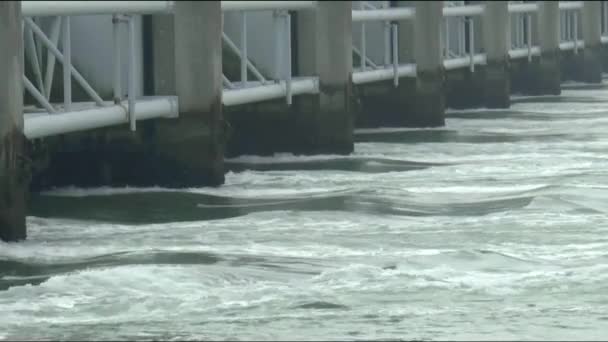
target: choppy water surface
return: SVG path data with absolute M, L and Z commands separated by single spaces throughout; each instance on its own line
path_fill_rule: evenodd
M 446 128 L 421 130 L 381 129 L 357 132 L 356 154 L 348 157 L 329 156 L 307 157 L 243 157 L 230 161 L 226 185 L 216 189 L 57 189 L 34 199 L 29 219 L 29 241 L 17 244 L 0 244 L 0 339 L 294 339 L 301 340 L 438 339 L 531 340 L 606 339 L 608 332 L 608 88 L 571 86 L 560 97 L 516 98 L 511 110 L 450 111 Z

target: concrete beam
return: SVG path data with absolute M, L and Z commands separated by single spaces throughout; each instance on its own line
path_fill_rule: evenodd
M 22 88 L 23 62 L 21 1 L 6 1 L 0 3 L 0 56 L 0 239 L 4 241 L 18 241 L 26 238 L 25 214 L 29 175 L 24 166 L 25 156 L 25 138 L 23 134 L 23 93 Z

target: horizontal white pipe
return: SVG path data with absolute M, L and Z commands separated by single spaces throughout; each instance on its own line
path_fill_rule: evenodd
M 173 1 L 22 1 L 22 12 L 23 16 L 50 16 L 95 15 L 121 13 L 122 14 L 160 14 L 173 12 Z
M 560 50 L 574 50 L 575 48 L 575 46 L 574 41 L 569 41 L 567 42 L 563 42 L 559 44 L 560 48 Z M 577 48 L 584 48 L 584 41 L 582 40 L 578 40 Z
M 513 49 L 508 52 L 510 59 L 513 59 L 524 58 L 528 56 L 528 49 L 526 48 L 520 48 L 518 49 Z M 534 56 L 539 56 L 541 51 L 539 47 L 534 45 L 531 49 L 531 55 Z
M 361 10 L 352 10 L 352 21 L 355 22 L 377 21 L 394 20 L 402 20 L 411 19 L 415 17 L 415 9 L 411 8 L 393 8 L 389 9 Z
M 285 97 L 287 93 L 285 81 L 278 84 L 264 85 L 253 87 L 237 89 L 224 89 L 222 97 L 222 101 L 225 106 L 231 106 L 281 98 Z M 291 91 L 292 95 L 309 94 L 314 94 L 318 93 L 318 81 L 314 78 L 306 78 L 308 79 L 293 80 L 291 86 Z
M 25 120 L 24 133 L 28 139 L 32 139 L 104 127 L 123 124 L 127 124 L 129 121 L 127 114 L 128 110 L 126 102 L 121 105 L 115 105 L 65 113 L 66 114 L 40 115 L 31 117 L 25 116 Z M 178 102 L 177 97 L 172 96 L 137 101 L 135 112 L 137 120 L 142 120 L 165 117 L 178 117 Z
M 527 3 L 523 4 L 515 3 L 509 3 L 508 5 L 508 9 L 509 13 L 526 13 L 537 12 L 538 10 L 538 4 L 534 3 Z
M 376 82 L 386 80 L 390 80 L 394 78 L 394 71 L 392 67 L 377 70 L 357 71 L 353 73 L 352 78 L 353 84 L 362 84 Z M 405 64 L 399 66 L 397 70 L 399 77 L 416 77 L 416 64 Z
M 605 44 L 608 43 L 608 36 L 601 36 L 601 43 Z
M 560 10 L 570 10 L 581 9 L 583 6 L 583 2 L 581 1 L 559 1 L 559 5 L 558 5 Z
M 484 10 L 484 5 L 467 5 L 463 6 L 443 7 L 443 17 L 458 16 L 470 16 L 481 15 Z
M 316 7 L 316 1 L 221 1 L 221 7 L 222 11 L 243 11 L 266 10 L 288 10 L 311 9 Z
M 465 56 L 465 57 L 446 59 L 443 62 L 445 70 L 450 70 L 467 67 L 470 67 L 471 61 L 469 56 Z M 476 65 L 481 65 L 486 64 L 486 54 L 476 54 L 473 59 L 473 63 Z

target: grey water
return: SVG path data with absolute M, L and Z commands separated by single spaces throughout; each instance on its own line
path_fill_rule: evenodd
M 245 156 L 229 160 L 226 184 L 219 188 L 168 189 L 160 188 L 59 188 L 34 197 L 28 218 L 29 240 L 16 244 L 0 243 L 0 339 L 193 340 L 593 340 L 608 339 L 608 85 L 592 87 L 569 84 L 558 97 L 514 97 L 510 110 L 449 110 L 446 127 L 433 129 L 377 129 L 357 131 L 356 152 L 350 156 Z

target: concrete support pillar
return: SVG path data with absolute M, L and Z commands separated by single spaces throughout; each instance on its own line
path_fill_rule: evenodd
M 444 73 L 441 40 L 443 1 L 415 1 L 416 13 L 414 28 L 414 54 L 417 67 L 416 95 L 413 120 L 424 126 L 441 126 L 445 125 L 444 112 L 445 106 L 444 83 Z
M 0 240 L 7 241 L 16 241 L 25 239 L 26 235 L 25 216 L 26 196 L 28 189 L 29 177 L 24 167 L 25 139 L 23 132 L 24 121 L 23 116 L 23 88 L 22 83 L 23 65 L 21 5 L 21 1 L 0 2 L 0 162 Z
M 157 126 L 157 136 L 155 149 L 159 155 L 159 160 L 163 162 L 162 170 L 157 170 L 159 183 L 172 186 L 221 185 L 224 181 L 224 124 L 222 112 L 222 20 L 220 1 L 176 1 L 173 22 L 173 32 L 174 58 L 166 57 L 167 62 L 174 61 L 174 66 L 157 65 L 154 70 L 164 67 L 175 70 L 175 79 L 168 78 L 161 83 L 157 78 L 157 88 L 169 92 L 175 81 L 175 91 L 179 99 L 180 119 L 159 122 Z M 157 27 L 159 31 L 153 44 L 159 44 L 158 39 L 162 40 L 162 33 L 171 32 L 171 23 L 168 21 Z M 162 73 L 155 72 L 155 77 Z M 166 44 L 168 49 L 172 44 Z
M 486 54 L 487 64 L 484 69 L 485 78 L 484 83 L 484 102 L 486 107 L 491 108 L 508 108 L 510 105 L 510 86 L 509 61 L 508 53 L 509 49 L 508 42 L 508 37 L 510 33 L 508 6 L 508 1 L 490 1 L 485 4 L 485 10 L 482 20 L 483 46 Z
M 601 83 L 602 79 L 601 48 L 601 28 L 602 2 L 598 1 L 584 1 L 581 13 L 581 20 L 582 30 L 585 47 L 582 54 L 582 57 L 579 61 L 578 74 L 581 81 L 591 83 Z
M 315 75 L 319 77 L 319 95 L 293 97 L 297 119 L 299 147 L 295 147 L 303 153 L 327 153 L 350 154 L 354 148 L 353 132 L 354 128 L 352 109 L 352 6 L 349 1 L 319 1 L 316 10 L 298 14 L 297 25 L 297 62 L 299 74 L 308 76 Z
M 527 83 L 531 86 L 530 92 L 537 95 L 546 94 L 559 95 L 561 91 L 560 51 L 559 46 L 560 40 L 559 36 L 560 32 L 560 13 L 557 1 L 539 1 L 538 24 L 537 28 L 540 41 L 541 56 L 531 68 L 530 76 Z

